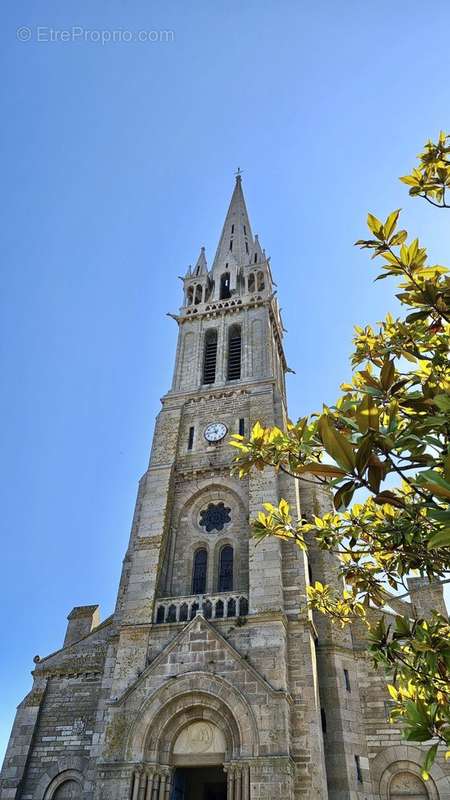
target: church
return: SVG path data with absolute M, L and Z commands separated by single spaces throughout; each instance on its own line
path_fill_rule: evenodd
M 422 749 L 403 740 L 400 728 L 390 723 L 390 702 L 383 675 L 374 671 L 368 656 L 364 627 L 356 625 L 342 630 L 307 609 L 306 588 L 312 580 L 339 585 L 339 568 L 334 556 L 313 546 L 306 555 L 293 544 L 273 538 L 256 544 L 248 524 L 265 501 L 287 500 L 298 514 L 324 513 L 332 500 L 322 487 L 265 469 L 240 480 L 229 473 L 234 453 L 228 442 L 232 433 L 248 434 L 254 422 L 283 427 L 287 418 L 283 326 L 269 259 L 252 229 L 238 173 L 214 260 L 209 269 L 204 249 L 184 277 L 182 305 L 177 315 L 178 339 L 172 386 L 164 397 L 156 423 L 148 468 L 141 479 L 114 612 L 102 622 L 97 605 L 77 606 L 70 612 L 64 641 L 58 651 L 34 661 L 32 688 L 18 707 L 0 779 L 0 800 L 417 800 L 450 800 L 450 768 L 439 755 L 426 782 L 421 779 Z M 444 608 L 440 589 L 423 591 L 423 578 L 411 580 L 411 604 L 393 598 L 390 613 L 425 614 L 430 607 Z

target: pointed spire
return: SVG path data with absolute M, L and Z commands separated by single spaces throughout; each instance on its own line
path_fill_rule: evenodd
M 256 263 L 262 263 L 265 259 L 265 253 L 262 249 L 259 241 L 258 234 L 255 234 L 254 242 L 253 255 L 253 261 Z M 255 259 L 255 254 L 256 256 L 256 262 Z
M 213 271 L 222 271 L 231 256 L 238 266 L 242 266 L 250 262 L 251 254 L 254 250 L 254 242 L 242 188 L 242 177 L 239 169 L 236 175 L 236 181 L 233 193 L 212 267 Z
M 196 277 L 197 276 L 203 275 L 207 273 L 207 262 L 205 254 L 205 248 L 203 245 L 201 248 L 200 254 L 197 260 L 193 273 Z

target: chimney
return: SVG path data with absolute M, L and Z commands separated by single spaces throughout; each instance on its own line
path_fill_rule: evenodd
M 78 641 L 87 635 L 100 624 L 99 605 L 90 605 L 86 606 L 74 607 L 68 616 L 68 623 L 63 647 L 67 647 Z

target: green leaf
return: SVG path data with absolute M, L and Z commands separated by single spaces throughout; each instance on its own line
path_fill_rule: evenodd
M 417 741 L 421 742 L 429 740 L 431 738 L 429 729 L 418 725 L 405 730 L 405 738 L 409 741 Z
M 354 481 L 348 481 L 342 485 L 336 493 L 334 497 L 334 506 L 336 510 L 343 509 L 347 508 L 350 503 L 356 488 L 356 485 Z
M 438 743 L 431 746 L 426 755 L 422 768 L 422 776 L 424 780 L 428 780 L 429 776 L 429 772 L 435 760 L 436 755 L 438 747 Z
M 363 474 L 372 453 L 373 441 L 372 434 L 370 434 L 361 440 L 359 447 L 356 453 L 356 467 L 359 475 Z
M 420 311 L 414 312 L 408 315 L 407 316 L 405 322 L 410 323 L 420 320 L 426 319 L 429 315 L 429 311 L 427 310 L 424 310 Z
M 428 542 L 427 546 L 428 550 L 441 548 L 446 547 L 450 547 L 450 526 L 441 530 L 434 534 Z
M 351 443 L 340 433 L 332 425 L 328 416 L 324 414 L 320 418 L 318 422 L 318 429 L 323 445 L 328 453 L 342 468 L 348 472 L 353 472 L 355 464 L 355 455 Z
M 446 481 L 441 474 L 433 470 L 428 470 L 419 474 L 416 480 L 416 482 L 422 485 L 431 492 L 439 497 L 450 499 L 450 482 Z
M 395 365 L 394 360 L 390 360 L 387 356 L 384 361 L 383 366 L 380 373 L 380 378 L 382 386 L 387 391 L 391 386 L 394 380 L 395 376 Z
M 317 476 L 330 477 L 344 477 L 347 473 L 346 471 L 334 465 L 319 463 L 309 463 L 295 469 L 296 474 L 310 473 Z
M 403 508 L 404 504 L 394 493 L 388 490 L 386 490 L 374 496 L 374 500 L 377 504 L 382 505 L 388 504 L 398 508 Z
M 450 412 L 450 395 L 446 394 L 437 394 L 433 399 L 434 404 L 443 412 Z

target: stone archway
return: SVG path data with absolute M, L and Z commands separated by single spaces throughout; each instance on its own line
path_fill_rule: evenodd
M 426 784 L 421 779 L 421 769 L 425 751 L 415 746 L 409 745 L 396 745 L 394 748 L 390 747 L 383 750 L 377 755 L 371 764 L 371 776 L 375 791 L 380 800 L 419 800 L 450 800 L 450 781 L 438 764 L 434 763 L 430 771 L 430 777 Z
M 132 800 L 155 795 L 164 800 L 169 800 L 172 792 L 175 769 L 188 766 L 200 768 L 219 767 L 227 772 L 228 796 L 234 800 L 249 800 L 250 788 L 249 759 L 259 754 L 258 730 L 251 709 L 239 691 L 221 677 L 199 672 L 184 675 L 170 681 L 154 693 L 143 706 L 129 735 L 127 745 L 127 758 L 138 765 L 133 774 L 131 794 Z
M 402 771 L 395 774 L 391 779 L 388 791 L 389 796 L 389 800 L 429 800 L 429 794 L 423 781 L 414 773 L 406 771 Z
M 83 782 L 81 774 L 76 770 L 69 769 L 61 772 L 54 777 L 48 785 L 43 796 L 44 800 L 82 800 L 83 794 Z
M 126 756 L 129 761 L 140 763 L 145 760 L 153 761 L 167 759 L 170 754 L 170 748 L 178 734 L 184 726 L 195 719 L 208 718 L 213 722 L 216 718 L 219 727 L 224 726 L 223 731 L 228 744 L 227 757 L 232 759 L 239 758 L 249 758 L 259 755 L 259 736 L 255 718 L 249 704 L 240 692 L 232 684 L 221 677 L 200 671 L 187 673 L 168 681 L 148 698 L 137 713 L 135 722 L 128 734 L 126 748 Z

